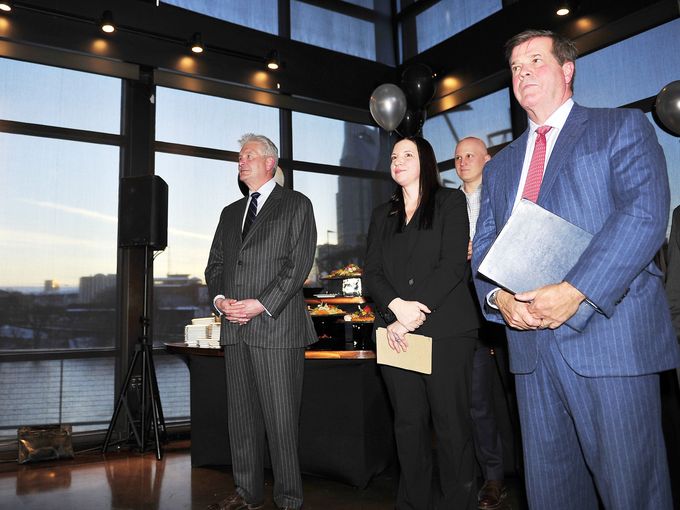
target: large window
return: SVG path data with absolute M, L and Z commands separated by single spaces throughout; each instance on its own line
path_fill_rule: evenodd
M 366 237 L 373 208 L 387 200 L 394 187 L 391 181 L 343 176 L 318 174 L 311 172 L 295 171 L 295 189 L 309 197 L 313 205 L 317 231 L 317 249 L 314 266 L 310 274 L 310 285 L 321 288 L 324 283 L 321 279 L 331 271 L 353 262 L 363 267 L 366 245 Z
M 314 162 L 338 167 L 337 174 L 318 174 L 313 172 L 296 170 L 294 176 L 294 188 L 310 198 L 313 204 L 317 230 L 317 257 L 310 279 L 314 285 L 323 285 L 321 278 L 329 272 L 352 262 L 362 265 L 365 253 L 366 236 L 373 208 L 388 198 L 393 186 L 390 181 L 376 177 L 377 171 L 384 175 L 389 169 L 389 156 L 378 128 L 294 112 L 292 117 L 293 133 L 293 156 L 296 161 Z M 366 170 L 366 178 L 343 175 L 343 169 L 357 169 Z
M 16 436 L 16 430 L 18 425 L 36 425 L 50 423 L 67 423 L 73 425 L 74 432 L 105 428 L 113 413 L 114 394 L 114 358 L 103 358 L 101 359 L 81 359 L 47 360 L 0 363 L 0 387 L 4 388 L 0 395 L 0 437 Z
M 311 5 L 299 0 L 291 0 L 291 38 L 309 44 L 371 60 L 376 60 L 375 28 L 374 23 Z
M 170 4 L 226 21 L 245 26 L 268 33 L 278 34 L 278 0 L 221 0 L 217 1 L 211 0 L 163 0 L 163 3 Z
M 460 32 L 466 28 L 489 16 L 502 8 L 502 0 L 440 0 L 431 7 L 416 16 L 417 42 L 417 51 L 420 53 Z M 407 54 L 406 58 L 411 57 Z
M 512 140 L 512 133 L 510 115 L 509 93 L 508 89 L 503 89 L 496 92 L 460 106 L 446 113 L 438 115 L 426 121 L 423 128 L 423 136 L 432 144 L 438 161 L 445 161 L 453 158 L 456 144 L 463 138 L 473 136 L 481 139 L 489 148 Z
M 576 74 L 574 86 L 574 99 L 584 106 L 597 107 L 616 107 L 634 102 L 657 94 L 664 85 L 679 78 L 680 60 L 680 18 L 665 24 L 589 55 L 579 58 L 576 63 Z
M 156 317 L 154 335 L 157 342 L 182 342 L 184 338 L 184 326 L 190 323 L 192 318 L 209 316 L 212 312 L 210 306 L 212 302 L 204 282 L 204 273 L 212 240 L 222 208 L 243 196 L 238 188 L 236 163 L 159 153 L 156 156 L 156 173 L 165 180 L 169 187 L 168 236 L 168 246 L 154 261 L 155 286 L 154 298 Z
M 0 58 L 0 119 L 116 134 L 120 134 L 120 108 L 121 80 L 64 69 Z
M 378 128 L 374 127 L 295 112 L 292 116 L 294 138 L 293 151 L 294 160 L 305 161 L 370 170 L 375 170 L 379 167 L 380 139 Z
M 277 109 L 253 104 L 167 88 L 157 87 L 156 137 L 159 141 L 234 151 L 239 150 L 238 140 L 243 133 L 253 132 L 267 135 L 277 146 L 279 141 L 279 114 Z
M 114 346 L 116 281 L 118 151 L 116 147 L 0 133 L 0 152 L 4 161 L 0 168 L 0 233 L 0 265 L 5 268 L 0 274 L 0 288 L 7 306 L 0 307 L 1 350 L 110 347 Z
M 53 139 L 15 134 L 11 122 L 0 135 L 0 279 L 0 385 L 4 389 L 0 398 L 0 436 L 15 435 L 18 425 L 64 422 L 73 424 L 76 431 L 102 428 L 111 416 L 114 390 L 114 358 L 94 353 L 115 347 L 117 275 L 117 207 L 120 145 L 99 144 L 89 142 L 92 133 L 120 134 L 121 80 L 0 58 L 0 119 L 41 125 L 42 130 L 52 130 Z M 81 141 L 59 139 L 63 128 L 79 129 Z M 76 359 L 58 359 L 59 353 L 66 350 Z M 19 352 L 29 361 L 14 361 L 11 355 Z M 52 359 L 44 359 L 44 351 L 50 351 Z

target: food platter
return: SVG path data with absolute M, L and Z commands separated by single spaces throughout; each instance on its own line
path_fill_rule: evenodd
M 331 271 L 327 276 L 320 278 L 323 280 L 340 280 L 348 278 L 358 278 L 362 276 L 363 272 L 361 268 L 355 264 L 352 263 L 342 268 Z

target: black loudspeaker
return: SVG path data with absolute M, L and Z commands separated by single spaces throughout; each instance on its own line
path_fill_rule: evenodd
M 120 179 L 119 198 L 119 229 L 118 233 L 119 247 L 148 246 L 155 250 L 163 250 L 167 245 L 168 186 L 161 177 L 153 175 L 134 177 L 124 177 Z

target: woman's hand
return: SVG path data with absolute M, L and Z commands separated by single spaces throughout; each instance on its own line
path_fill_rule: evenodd
M 401 352 L 406 352 L 408 345 L 407 341 L 404 336 L 409 331 L 404 325 L 397 321 L 387 326 L 387 337 L 389 346 L 398 353 Z
M 405 301 L 400 298 L 395 298 L 387 307 L 394 313 L 397 318 L 397 321 L 407 328 L 407 331 L 412 332 L 422 325 L 426 319 L 426 313 L 430 313 L 430 309 L 425 305 L 417 301 Z

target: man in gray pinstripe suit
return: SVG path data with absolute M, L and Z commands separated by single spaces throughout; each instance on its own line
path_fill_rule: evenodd
M 521 197 L 526 197 L 594 235 L 587 248 L 562 281 L 514 296 L 475 274 L 478 294 L 488 319 L 506 323 L 511 365 L 515 377 L 525 459 L 527 495 L 531 508 L 558 510 L 598 510 L 598 497 L 607 510 L 670 510 L 673 504 L 661 420 L 658 372 L 678 366 L 680 358 L 662 285 L 662 275 L 652 259 L 664 240 L 669 208 L 669 188 L 664 155 L 650 123 L 639 110 L 584 108 L 571 99 L 577 51 L 572 42 L 552 32 L 531 30 L 514 36 L 507 45 L 514 95 L 529 117 L 529 130 L 497 154 L 485 167 L 481 209 L 471 259 L 474 273 Z
M 317 340 L 302 294 L 302 286 L 312 266 L 316 244 L 316 229 L 311 202 L 302 194 L 277 185 L 273 179 L 278 160 L 278 149 L 267 137 L 247 133 L 240 139 L 239 178 L 250 190 L 249 196 L 235 202 L 223 209 L 212 245 L 205 275 L 216 308 L 222 315 L 221 342 L 224 346 L 226 370 L 228 425 L 236 493 L 209 507 L 213 509 L 232 510 L 264 508 L 264 483 L 263 479 L 265 448 L 268 442 L 274 478 L 273 498 L 279 508 L 297 509 L 302 506 L 302 487 L 298 457 L 298 428 L 304 364 L 304 347 Z

